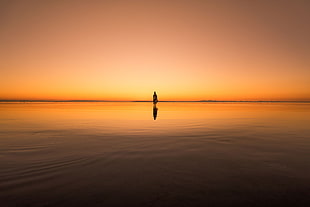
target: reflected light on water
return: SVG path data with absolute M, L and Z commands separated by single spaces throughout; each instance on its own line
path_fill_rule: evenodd
M 206 204 L 216 206 L 239 205 L 256 203 L 259 207 L 267 203 L 275 206 L 289 204 L 304 204 L 310 202 L 309 196 L 304 196 L 309 192 L 310 180 L 309 152 L 310 148 L 310 104 L 306 103 L 204 103 L 160 102 L 156 104 L 149 102 L 106 102 L 102 103 L 0 103 L 0 198 L 3 206 L 42 206 L 46 205 L 57 206 L 117 206 L 130 205 L 179 206 L 186 202 L 191 206 Z

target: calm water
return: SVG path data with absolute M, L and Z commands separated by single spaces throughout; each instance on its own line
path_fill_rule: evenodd
M 310 206 L 310 103 L 158 103 L 155 109 L 151 103 L 131 103 L 0 103 L 0 206 L 162 206 Z M 153 117 L 157 113 L 157 120 Z

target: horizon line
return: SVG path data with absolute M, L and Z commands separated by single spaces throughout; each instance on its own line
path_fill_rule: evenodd
M 154 101 L 146 100 L 134 100 L 130 101 L 112 100 L 43 100 L 39 100 L 23 99 L 19 100 L 3 99 L 1 100 L 0 98 L 0 102 L 43 102 L 152 102 Z M 170 100 L 167 100 L 163 101 L 157 101 L 160 102 L 301 102 L 305 103 L 310 102 L 310 100 L 302 101 L 296 101 L 282 100 L 278 101 L 272 100 L 231 100 L 197 100 L 193 101 L 185 100 L 178 101 Z

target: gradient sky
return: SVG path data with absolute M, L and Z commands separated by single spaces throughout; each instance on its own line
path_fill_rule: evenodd
M 35 0 L 0 0 L 0 99 L 67 99 L 126 100 L 151 100 L 153 91 L 157 91 L 160 100 L 310 100 L 310 1 L 306 0 L 287 1 L 283 0 L 226 0 L 216 0 L 212 1 L 202 0 L 145 0 L 137 1 L 133 0 L 81 1 Z

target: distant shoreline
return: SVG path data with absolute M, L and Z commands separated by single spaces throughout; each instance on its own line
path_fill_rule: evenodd
M 26 103 L 47 102 L 153 102 L 151 101 L 116 101 L 98 100 L 0 100 L 0 103 L 14 102 L 21 103 Z M 229 102 L 234 103 L 232 102 L 243 103 L 241 102 L 249 103 L 253 102 L 254 103 L 295 103 L 310 103 L 310 101 L 241 101 L 230 101 L 212 100 L 202 100 L 198 101 L 158 101 L 161 102 L 190 102 L 209 103 L 215 103 L 217 102 L 222 103 Z

